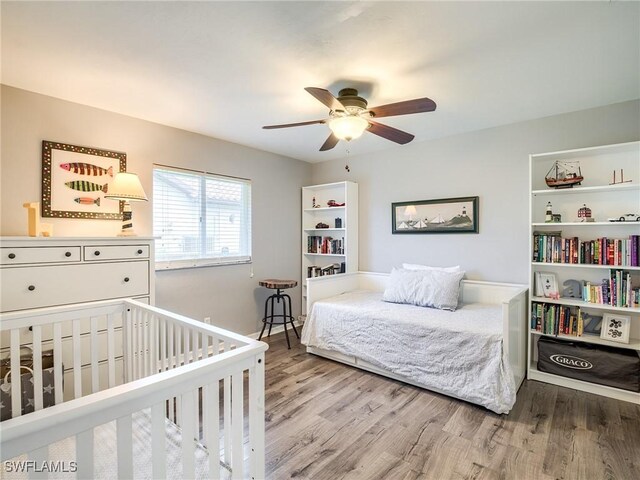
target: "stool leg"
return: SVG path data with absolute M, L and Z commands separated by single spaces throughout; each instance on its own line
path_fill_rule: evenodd
M 284 296 L 282 296 L 283 312 L 283 326 L 287 342 L 288 348 L 289 349 L 291 348 L 290 341 L 287 329 L 287 313 L 286 302 Z
M 263 324 L 260 334 L 258 338 L 259 342 L 261 340 L 262 336 L 264 333 L 266 327 L 267 313 L 267 309 L 269 302 L 270 297 L 268 297 L 265 302 L 264 316 L 262 320 Z
M 284 295 L 284 296 L 288 302 L 289 308 L 289 319 L 291 323 L 292 328 L 297 338 L 299 339 L 300 337 L 295 326 L 294 322 L 294 318 L 292 314 L 291 297 L 287 294 Z
M 274 317 L 274 298 L 275 294 L 269 297 L 271 303 L 269 321 L 269 327 L 267 337 L 270 337 L 271 330 L 273 325 Z

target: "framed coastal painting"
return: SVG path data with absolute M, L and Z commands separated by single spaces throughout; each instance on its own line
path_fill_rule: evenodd
M 479 233 L 478 217 L 479 197 L 465 197 L 392 203 L 392 234 L 430 234 Z
M 111 151 L 47 141 L 42 142 L 42 217 L 122 220 L 124 202 L 104 198 L 116 173 L 126 171 L 126 153 Z

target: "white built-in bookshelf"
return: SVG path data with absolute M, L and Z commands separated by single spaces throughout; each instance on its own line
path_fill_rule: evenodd
M 555 299 L 536 296 L 535 273 L 552 273 L 556 276 L 561 294 L 564 282 L 571 279 L 598 285 L 611 276 L 612 270 L 631 274 L 631 284 L 637 288 L 640 284 L 640 266 L 631 265 L 630 258 L 622 260 L 622 265 L 602 264 L 602 257 L 589 263 L 581 260 L 579 249 L 573 264 L 568 258 L 575 250 L 566 244 L 567 256 L 559 260 L 534 256 L 534 243 L 540 250 L 541 244 L 539 238 L 544 236 L 547 241 L 551 232 L 561 232 L 562 239 L 578 239 L 574 245 L 601 239 L 628 239 L 633 235 L 640 235 L 640 222 L 610 222 L 608 218 L 615 218 L 628 213 L 640 214 L 640 142 L 627 143 L 532 155 L 530 157 L 530 284 L 528 352 L 528 378 L 636 403 L 640 403 L 640 393 L 575 379 L 539 371 L 537 367 L 538 353 L 538 341 L 545 336 L 553 336 L 562 339 L 640 351 L 640 309 L 636 306 L 614 306 L 603 303 L 591 303 L 580 299 L 563 297 Z M 630 343 L 622 343 L 601 339 L 599 335 L 586 333 L 581 336 L 544 333 L 536 330 L 532 321 L 534 303 L 547 305 L 568 306 L 589 314 L 601 316 L 608 313 L 616 313 L 631 317 Z M 545 177 L 556 161 L 578 161 L 583 178 L 582 184 L 569 188 L 554 189 L 546 186 Z M 552 213 L 561 215 L 561 221 L 556 223 L 546 223 L 545 218 L 547 202 L 552 204 Z M 578 216 L 578 211 L 584 204 L 590 209 L 594 222 L 583 222 Z M 620 181 L 621 168 L 624 172 L 624 180 L 629 182 L 611 185 L 616 169 L 616 181 Z M 558 253 L 561 257 L 564 251 L 560 248 Z
M 307 310 L 307 290 L 306 279 L 310 276 L 310 267 L 317 267 L 315 272 L 332 264 L 342 266 L 346 273 L 356 272 L 358 268 L 358 185 L 353 182 L 346 181 L 334 183 L 302 187 L 302 277 L 303 281 L 302 294 L 302 309 L 303 317 Z M 330 200 L 344 206 L 328 206 Z M 321 228 L 317 226 L 321 223 L 326 224 L 329 228 Z

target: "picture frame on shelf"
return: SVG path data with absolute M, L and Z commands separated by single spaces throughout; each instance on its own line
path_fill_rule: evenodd
M 479 196 L 399 202 L 392 203 L 392 234 L 414 234 L 479 233 Z
M 600 338 L 606 340 L 615 342 L 628 344 L 630 340 L 630 326 L 631 318 L 630 316 L 615 314 L 604 314 Z
M 105 201 L 105 195 L 116 173 L 126 172 L 126 153 L 54 142 L 44 140 L 42 146 L 42 217 L 90 219 L 123 220 L 124 202 Z
M 554 273 L 542 272 L 536 272 L 536 283 L 535 288 L 536 296 L 540 296 L 542 297 L 556 299 L 560 298 L 557 278 Z

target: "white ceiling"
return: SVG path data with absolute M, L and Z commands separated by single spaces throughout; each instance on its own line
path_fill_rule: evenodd
M 438 103 L 437 112 L 386 118 L 382 122 L 415 134 L 414 142 L 556 114 L 640 98 L 640 3 L 634 2 L 111 2 L 2 2 L 2 83 L 313 162 L 345 156 L 345 141 L 329 152 L 317 151 L 329 134 L 326 124 L 267 131 L 260 126 L 325 118 L 329 110 L 302 89 L 307 86 L 327 88 L 335 94 L 343 86 L 359 86 L 372 106 L 427 96 Z M 349 145 L 351 155 L 402 147 L 367 133 Z

